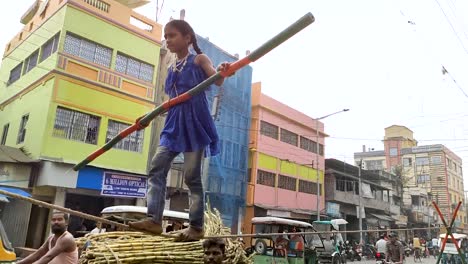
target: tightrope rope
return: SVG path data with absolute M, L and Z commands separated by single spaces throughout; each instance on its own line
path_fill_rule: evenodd
M 393 229 L 367 230 L 354 230 L 332 231 L 314 231 L 282 233 L 263 233 L 241 234 L 207 236 L 203 237 L 206 239 L 215 238 L 228 238 L 261 237 L 265 237 L 285 235 L 292 235 L 296 234 L 309 235 L 318 234 L 357 233 L 386 232 L 391 231 L 405 231 L 428 230 L 437 230 L 441 227 L 424 227 L 422 228 L 415 228 Z M 77 211 L 38 200 L 2 190 L 0 188 L 0 194 L 11 197 L 17 199 L 26 201 L 46 208 L 53 209 L 73 215 L 78 216 L 82 218 L 100 223 L 104 223 L 112 225 L 122 228 L 125 230 L 130 230 L 129 226 L 121 223 L 109 220 L 104 218 L 91 215 Z M 161 234 L 160 236 L 171 238 L 178 236 L 175 232 L 174 234 Z

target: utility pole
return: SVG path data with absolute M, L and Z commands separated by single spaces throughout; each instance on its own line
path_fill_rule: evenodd
M 361 176 L 361 171 L 363 162 L 362 158 L 359 163 L 358 171 L 358 175 L 359 183 L 358 181 L 359 195 L 359 216 L 358 214 L 359 220 L 360 240 L 360 244 L 363 245 L 363 241 L 362 224 L 362 204 L 361 199 L 362 195 Z
M 320 181 L 319 158 L 320 154 L 319 139 L 319 122 L 317 121 L 324 119 L 328 117 L 342 112 L 346 112 L 350 110 L 348 109 L 342 109 L 342 110 L 323 116 L 319 118 L 315 119 L 316 127 L 315 125 L 316 135 L 316 186 L 316 193 L 317 197 L 316 202 L 316 206 L 317 220 L 320 221 L 320 202 L 321 198 L 320 191 L 321 190 L 320 185 Z

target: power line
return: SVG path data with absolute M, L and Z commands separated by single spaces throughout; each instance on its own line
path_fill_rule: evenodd
M 458 33 L 455 29 L 452 23 L 448 17 L 442 6 L 438 0 L 434 0 L 438 5 L 444 16 L 454 33 L 457 38 L 459 41 L 463 49 L 468 56 L 468 49 L 466 48 L 458 34 Z

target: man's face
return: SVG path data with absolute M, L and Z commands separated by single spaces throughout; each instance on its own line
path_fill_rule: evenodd
M 221 249 L 217 246 L 212 246 L 206 249 L 205 248 L 204 257 L 204 263 L 207 264 L 221 264 L 224 259 L 224 255 Z
M 52 233 L 57 234 L 61 234 L 65 232 L 67 227 L 67 223 L 66 221 L 63 213 L 55 213 L 52 215 L 51 224 L 51 229 Z
M 395 243 L 397 239 L 396 236 L 392 236 L 390 239 L 391 242 L 394 243 Z

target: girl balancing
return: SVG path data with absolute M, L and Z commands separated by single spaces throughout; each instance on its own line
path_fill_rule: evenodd
M 164 127 L 161 133 L 159 146 L 152 160 L 148 175 L 149 187 L 147 198 L 148 212 L 148 219 L 129 223 L 131 228 L 156 234 L 162 234 L 162 219 L 165 201 L 167 174 L 171 167 L 173 159 L 180 153 L 184 153 L 184 180 L 190 191 L 191 203 L 189 213 L 190 226 L 181 232 L 176 241 L 193 241 L 201 239 L 204 233 L 204 195 L 201 176 L 201 166 L 204 156 L 213 156 L 219 153 L 219 140 L 214 122 L 210 113 L 205 92 L 194 96 L 190 100 L 170 108 L 166 118 Z M 165 84 L 165 91 L 170 98 L 174 98 L 188 91 L 216 73 L 211 60 L 202 52 L 198 46 L 194 31 L 188 23 L 182 20 L 172 20 L 164 27 L 164 36 L 169 50 L 177 55 L 177 59 L 168 69 L 168 74 Z M 223 63 L 216 69 L 223 72 L 229 70 L 229 63 Z M 220 87 L 225 80 L 221 78 L 214 83 Z M 191 54 L 189 50 L 191 44 L 198 55 Z

